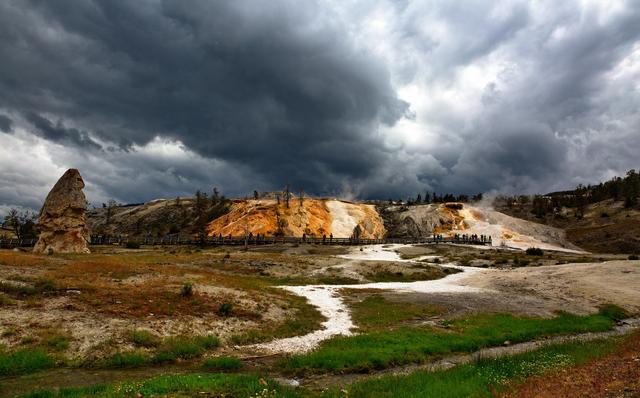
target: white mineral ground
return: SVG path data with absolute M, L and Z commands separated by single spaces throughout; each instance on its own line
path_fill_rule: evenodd
M 479 268 L 458 266 L 453 264 L 443 264 L 444 267 L 456 268 L 463 271 L 437 280 L 410 282 L 386 282 L 351 285 L 315 285 L 293 286 L 281 286 L 279 287 L 306 298 L 310 304 L 317 307 L 326 320 L 322 325 L 322 329 L 305 335 L 275 340 L 267 343 L 254 345 L 257 349 L 271 353 L 298 353 L 310 351 L 319 345 L 323 341 L 337 335 L 351 336 L 355 327 L 348 307 L 344 302 L 341 296 L 341 289 L 379 289 L 400 292 L 435 293 L 466 293 L 488 291 L 480 288 L 463 285 L 461 280 L 471 275 L 485 270 Z M 410 260 L 401 259 L 396 250 L 404 245 L 372 245 L 339 257 L 351 260 L 368 260 L 402 262 L 414 262 L 423 259 L 422 257 Z M 433 256 L 423 256 L 428 258 Z

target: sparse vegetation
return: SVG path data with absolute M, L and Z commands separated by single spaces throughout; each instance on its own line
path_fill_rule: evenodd
M 352 316 L 359 329 L 366 331 L 379 330 L 394 326 L 396 327 L 404 322 L 415 320 L 421 320 L 434 315 L 442 313 L 444 309 L 434 306 L 417 304 L 406 302 L 390 302 L 378 295 L 367 296 L 364 300 L 351 304 Z
M 250 344 L 269 340 L 275 338 L 280 338 L 306 334 L 318 329 L 321 327 L 321 323 L 324 319 L 317 311 L 314 307 L 307 303 L 304 298 L 296 296 L 291 296 L 290 299 L 297 311 L 295 317 L 287 319 L 282 323 L 278 325 L 267 325 L 258 329 L 250 329 L 241 333 L 232 334 L 230 340 L 232 344 L 239 345 Z
M 67 333 L 60 331 L 54 331 L 45 334 L 42 338 L 41 344 L 50 350 L 54 351 L 61 352 L 67 349 L 71 340 L 71 336 Z

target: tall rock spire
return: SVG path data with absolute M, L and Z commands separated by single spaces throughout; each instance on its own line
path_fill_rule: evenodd
M 69 169 L 57 182 L 49 193 L 41 210 L 38 221 L 40 232 L 39 239 L 34 248 L 34 253 L 89 253 L 89 233 L 85 216 L 87 201 L 82 189 L 85 185 L 78 169 Z

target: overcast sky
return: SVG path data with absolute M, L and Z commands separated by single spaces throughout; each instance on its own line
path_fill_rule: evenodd
M 244 195 L 257 190 L 280 190 L 287 182 L 312 194 L 365 198 L 405 197 L 426 190 L 458 192 L 545 192 L 609 178 L 640 166 L 640 1 L 516 1 L 306 0 L 162 1 L 158 0 L 52 1 L 3 0 L 0 4 L 0 213 L 13 205 L 38 210 L 49 189 L 67 168 L 78 167 L 85 180 L 88 199 L 97 204 L 112 198 L 124 203 L 188 194 L 217 185 L 227 196 Z

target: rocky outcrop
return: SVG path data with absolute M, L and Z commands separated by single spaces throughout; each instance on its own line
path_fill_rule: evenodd
M 453 230 L 464 229 L 463 219 L 457 215 L 457 211 L 447 206 L 447 204 L 424 204 L 426 205 L 403 206 L 385 206 L 378 209 L 384 221 L 384 224 L 388 232 L 388 237 L 397 238 L 411 238 L 428 237 L 435 233 L 440 233 Z
M 39 239 L 34 248 L 34 253 L 89 253 L 89 232 L 86 222 L 85 215 L 87 203 L 86 198 L 82 190 L 85 185 L 78 169 L 69 169 L 57 182 L 49 193 L 41 210 L 38 221 L 40 232 Z

